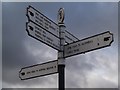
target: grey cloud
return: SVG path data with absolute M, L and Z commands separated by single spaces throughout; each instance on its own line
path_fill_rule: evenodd
M 75 11 L 74 9 L 70 10 L 70 9 L 67 11 L 66 9 L 66 14 L 67 12 L 71 13 L 73 15 L 67 14 L 66 15 L 66 19 L 67 21 L 65 22 L 71 22 L 67 25 L 68 27 L 67 28 L 73 32 L 71 33 L 73 33 L 78 37 L 82 39 L 83 38 L 100 33 L 101 32 L 105 32 L 103 31 L 109 30 L 113 32 L 114 33 L 118 33 L 116 32 L 117 30 L 117 19 L 118 21 L 117 14 L 118 16 L 117 11 L 117 3 L 106 3 L 108 4 L 102 3 L 81 3 L 79 4 L 77 9 L 77 6 Z M 75 7 L 73 6 L 75 5 L 71 6 L 71 7 Z M 90 32 L 93 31 L 95 32 Z M 88 32 L 90 33 L 85 33 Z M 106 5 L 103 5 L 104 4 Z
M 68 87 L 74 88 L 77 87 L 82 88 L 86 87 L 87 88 L 102 88 L 100 87 L 107 88 L 115 88 L 117 87 L 116 83 L 115 83 L 111 81 L 109 80 L 111 80 L 115 77 L 117 77 L 117 66 L 113 70 L 112 65 L 118 61 L 116 60 L 114 60 L 114 63 L 108 57 L 104 55 L 104 52 L 103 54 L 95 53 L 88 53 L 90 54 L 78 56 L 73 58 L 69 59 L 71 61 L 66 60 L 67 62 L 66 67 L 67 65 L 66 70 L 67 75 L 66 73 L 67 88 Z M 98 70 L 98 73 L 100 69 L 104 69 L 105 70 L 104 74 L 101 75 L 100 72 L 98 75 L 97 72 L 94 70 Z M 102 76 L 108 77 L 110 79 L 108 80 L 106 79 Z M 93 74 L 91 77 L 92 72 Z M 95 78 L 94 76 L 95 73 Z M 92 76 L 92 80 L 91 78 Z M 97 54 L 99 55 L 96 55 Z
M 2 41 L 3 49 L 2 47 L 3 51 L 3 68 L 5 65 L 5 67 L 9 66 L 8 67 L 16 66 L 15 67 L 21 64 L 22 63 L 24 64 L 28 62 L 26 61 L 29 60 L 29 62 L 32 62 L 32 57 L 27 57 L 29 56 L 31 56 L 27 54 L 24 47 L 23 46 L 23 40 L 24 42 L 26 32 L 25 31 L 25 21 L 26 23 L 24 7 L 21 9 L 23 9 L 23 13 L 22 11 L 20 12 L 19 8 L 23 6 L 17 6 L 19 7 L 14 6 L 16 4 L 11 5 L 9 9 L 8 6 L 10 5 L 6 5 L 9 3 L 5 4 L 4 2 L 3 7 L 3 24 L 2 22 L 3 26 L 3 43 Z M 22 61 L 23 61 L 25 62 L 21 62 Z M 22 13 L 22 17 L 21 15 Z
M 3 37 L 3 55 L 3 74 L 3 81 L 10 83 L 11 83 L 15 84 L 16 82 L 19 83 L 21 82 L 22 83 L 20 84 L 25 83 L 22 85 L 27 84 L 22 81 L 20 81 L 19 76 L 19 72 L 21 68 L 27 66 L 27 65 L 31 65 L 36 64 L 35 59 L 39 59 L 32 56 L 26 51 L 26 47 L 24 46 L 24 42 L 27 38 L 31 39 L 27 34 L 25 30 L 25 26 L 26 18 L 25 14 L 26 12 L 26 8 L 24 2 L 23 4 L 15 3 L 9 3 L 9 6 L 8 3 L 4 3 L 3 6 Z M 39 80 L 33 80 L 35 85 L 36 82 L 37 84 Z M 43 83 L 45 83 L 42 81 L 46 81 L 45 79 L 41 79 L 40 82 Z M 34 46 L 34 43 L 33 44 Z M 44 55 L 44 52 L 43 53 Z M 42 61 L 42 58 L 41 59 Z M 47 80 L 48 82 L 48 79 Z
M 95 88 L 102 88 L 100 87 L 105 88 L 109 88 L 107 87 L 112 88 L 117 88 L 117 85 L 114 83 L 108 80 L 102 79 L 104 78 L 100 78 L 94 81 L 91 81 L 91 85 Z M 96 84 L 96 82 L 97 82 L 97 83 Z M 90 85 L 90 87 L 91 87 L 91 86 Z
M 107 29 L 110 29 L 115 35 L 115 41 L 117 38 L 117 6 L 116 8 L 117 3 L 27 3 L 23 2 L 25 3 L 3 3 L 3 13 L 2 11 L 3 19 L 3 23 L 2 21 L 3 29 L 3 39 L 2 43 L 3 47 L 2 46 L 3 53 L 2 51 L 3 57 L 2 59 L 3 63 L 3 82 L 7 83 L 12 85 L 17 84 L 21 85 L 21 87 L 25 85 L 29 87 L 33 85 L 33 86 L 38 85 L 38 87 L 47 86 L 52 86 L 57 87 L 57 77 L 56 75 L 37 78 L 32 80 L 22 81 L 19 79 L 18 74 L 20 69 L 25 66 L 30 65 L 31 65 L 50 60 L 57 59 L 57 52 L 51 48 L 28 36 L 26 31 L 25 30 L 25 23 L 27 20 L 25 15 L 26 13 L 26 6 L 31 5 L 40 11 L 53 20 L 56 21 L 57 11 L 60 7 L 64 7 L 66 16 L 65 19 L 65 23 L 68 31 L 72 32 L 74 35 L 80 38 L 84 37 L 98 33 L 100 33 Z M 90 55 L 82 55 L 80 56 L 75 56 L 71 58 L 66 59 L 66 87 L 88 87 L 86 86 L 90 84 L 87 81 L 88 72 L 93 71 L 96 67 L 96 63 L 99 63 L 98 62 L 95 55 L 88 57 L 86 57 Z M 102 83 L 104 82 L 106 86 L 110 87 L 115 86 L 112 82 L 106 81 L 103 78 L 100 82 Z M 96 83 L 96 87 L 104 87 L 104 85 L 99 85 L 99 81 L 96 81 L 92 83 Z M 33 55 L 33 53 L 37 53 L 39 50 L 38 54 Z M 117 41 L 113 44 L 116 45 Z M 98 6 L 99 4 L 104 6 Z M 4 87 L 6 87 L 5 84 Z M 49 54 L 50 56 L 47 55 Z M 94 61 L 93 63 L 91 62 Z
M 71 58 L 66 59 L 66 82 L 67 80 L 66 84 L 67 82 L 67 87 L 70 88 L 70 87 L 73 88 L 80 87 L 78 88 L 82 87 L 81 88 L 87 87 L 88 84 L 87 79 L 87 75 L 86 75 L 89 70 L 89 72 L 92 71 L 95 67 L 95 66 L 91 64 L 88 58 L 83 55 L 79 56 L 78 56 Z

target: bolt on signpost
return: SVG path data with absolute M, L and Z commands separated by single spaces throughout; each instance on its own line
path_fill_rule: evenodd
M 58 24 L 57 24 L 40 12 L 31 6 L 27 7 L 27 13 L 26 15 L 28 19 L 28 21 L 26 24 L 26 30 L 29 36 L 30 36 L 51 47 L 54 49 L 58 50 L 58 56 L 57 60 L 55 60 L 47 62 L 40 64 L 29 66 L 20 69 L 19 76 L 21 80 L 25 80 L 48 75 L 54 74 L 58 72 L 59 90 L 65 90 L 65 58 L 66 58 L 80 54 L 81 54 L 106 47 L 110 46 L 113 41 L 113 34 L 108 31 L 103 33 L 92 36 L 84 39 L 80 40 L 77 38 L 72 34 L 66 30 L 66 25 L 65 27 L 64 20 L 65 16 L 64 9 L 62 8 L 59 9 L 57 18 L 58 20 Z

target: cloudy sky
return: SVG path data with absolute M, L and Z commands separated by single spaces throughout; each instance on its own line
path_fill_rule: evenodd
M 58 86 L 58 74 L 51 75 L 43 77 L 39 77 L 34 79 L 23 81 L 20 80 L 19 76 L 19 72 L 21 68 L 35 64 L 39 64 L 45 62 L 58 59 L 57 58 L 57 51 L 54 49 L 38 41 L 31 37 L 27 34 L 25 25 L 27 20 L 26 13 L 26 8 L 27 8 L 29 4 L 47 16 L 54 21 L 57 22 L 57 13 L 60 7 L 63 7 L 65 10 L 65 21 L 66 29 L 80 39 L 81 39 L 94 35 L 104 32 L 108 30 L 114 34 L 114 41 L 110 47 L 108 47 L 101 49 L 89 52 L 85 54 L 78 55 L 68 58 L 66 58 L 66 64 L 65 75 L 66 81 L 65 86 L 68 88 L 117 88 L 118 86 L 118 7 L 118 3 L 108 3 L 102 2 L 90 3 L 92 2 L 86 3 L 77 3 L 79 2 L 73 3 L 54 3 L 50 2 L 52 3 L 45 2 L 47 3 L 39 2 L 40 3 L 21 2 L 15 3 L 5 2 L 3 3 L 2 4 L 2 39 L 2 71 L 2 87 L 5 88 L 57 88 Z

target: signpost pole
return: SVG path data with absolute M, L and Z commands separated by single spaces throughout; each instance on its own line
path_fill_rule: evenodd
M 65 73 L 64 75 L 65 71 L 65 61 L 64 54 L 64 50 L 65 38 L 64 40 L 65 34 L 64 33 L 65 29 L 65 25 L 63 24 L 59 24 L 60 34 L 60 51 L 58 53 L 58 73 L 59 77 L 58 75 L 59 85 L 59 90 L 65 90 Z
M 59 86 L 59 90 L 65 90 L 65 73 L 64 75 L 65 71 L 65 63 L 64 52 L 65 38 L 65 28 L 66 28 L 64 24 L 64 17 L 65 13 L 64 15 L 64 9 L 62 8 L 60 8 L 58 12 L 58 18 L 57 16 L 58 20 L 59 30 L 60 46 L 60 50 L 58 52 L 58 73 L 59 77 L 58 75 Z
M 65 73 L 64 75 L 65 71 L 65 63 L 64 52 L 65 38 L 65 28 L 66 28 L 64 24 L 64 9 L 62 8 L 60 8 L 58 12 L 58 19 L 59 31 L 60 45 L 60 50 L 58 52 L 58 73 L 59 77 L 58 75 L 59 85 L 59 90 L 65 90 Z

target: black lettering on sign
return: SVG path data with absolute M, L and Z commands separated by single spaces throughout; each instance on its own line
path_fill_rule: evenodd
M 36 27 L 34 28 L 39 30 L 39 28 L 35 26 Z
M 43 19 L 43 17 L 41 16 L 39 17 Z
M 39 23 L 38 24 L 43 26 L 43 24 L 37 20 L 35 18 L 35 22 Z
M 43 40 L 44 39 L 40 36 L 36 34 L 35 35 L 35 36 Z
M 31 71 L 31 73 L 35 73 L 35 71 Z
M 35 18 L 41 22 L 43 22 L 43 20 L 36 16 Z
M 54 41 L 50 38 L 48 36 L 47 39 L 51 41 L 52 42 Z
M 44 34 L 47 34 L 45 33 L 47 32 L 43 31 Z
M 44 25 L 40 22 L 38 22 L 39 24 L 43 26 Z
M 89 44 L 93 42 L 92 39 L 91 41 L 87 41 L 82 43 L 82 45 Z
M 45 25 L 48 26 L 48 23 L 45 22 Z
M 67 49 L 67 50 L 71 49 L 71 47 L 70 45 Z
M 50 29 L 46 26 L 45 27 L 46 29 Z
M 79 50 L 80 49 L 75 49 L 74 52 L 78 52 Z
M 27 74 L 30 74 L 30 72 L 27 72 Z
M 49 67 L 48 66 L 47 70 L 52 69 L 53 69 L 53 66 Z
M 40 15 L 36 12 L 34 13 L 38 16 Z
M 49 39 L 48 42 L 49 43 L 50 43 Z
M 47 40 L 45 41 L 49 43 L 49 41 Z
M 29 12 L 31 16 L 34 16 L 34 12 L 33 14 L 30 10 Z
M 78 46 L 81 46 L 80 42 L 79 44 L 78 42 Z
M 35 30 L 36 29 L 40 31 L 43 31 L 41 29 L 35 26 Z
M 40 71 L 44 71 L 46 69 L 44 68 L 40 69 L 38 70 Z
M 46 19 L 44 17 L 44 19 L 47 23 L 51 24 L 51 22 L 50 22 Z
M 52 26 L 50 25 L 49 24 L 49 28 L 53 29 L 54 30 L 56 29 Z
M 46 37 L 43 33 L 43 37 L 45 38 Z
M 34 21 L 38 23 L 38 20 L 36 20 Z
M 77 45 L 73 45 L 72 48 L 78 47 L 77 46 Z
M 36 33 L 40 35 L 42 34 L 38 31 L 36 30 L 35 30 Z
M 106 37 L 105 36 L 104 41 L 108 41 L 110 37 Z
M 31 26 L 29 26 L 29 28 L 32 32 L 33 31 L 33 27 Z
M 52 42 L 49 43 L 52 44 Z
M 25 72 L 22 72 L 21 75 L 24 76 L 25 74 Z
M 99 46 L 99 42 L 97 45 Z
M 71 51 L 67 52 L 67 54 L 69 54 L 73 53 L 72 49 Z
M 53 67 L 56 68 L 56 66 Z

